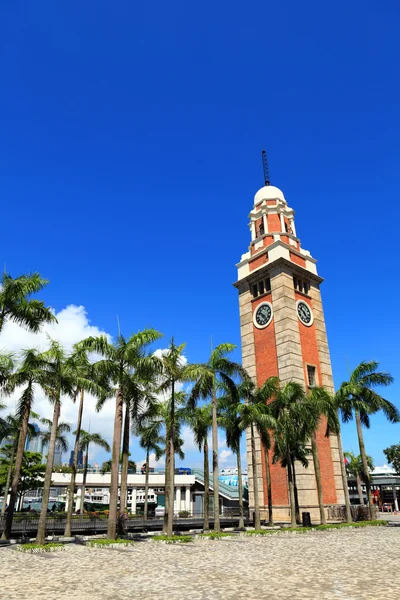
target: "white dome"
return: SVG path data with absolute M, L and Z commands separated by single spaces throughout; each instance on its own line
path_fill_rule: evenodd
M 255 206 L 260 203 L 264 200 L 268 200 L 279 199 L 286 202 L 283 192 L 278 188 L 274 186 L 268 185 L 270 186 L 265 186 L 260 189 L 255 195 L 254 200 L 254 204 Z

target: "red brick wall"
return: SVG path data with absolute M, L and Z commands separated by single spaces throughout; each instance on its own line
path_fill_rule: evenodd
M 337 499 L 331 451 L 330 440 L 325 435 L 326 423 L 321 422 L 320 428 L 317 433 L 317 443 L 318 447 L 321 471 L 323 498 L 325 504 L 336 503 Z M 316 366 L 318 375 L 318 382 L 321 382 L 321 376 L 319 356 L 315 330 L 314 326 L 308 327 L 302 324 L 299 319 L 299 329 L 304 369 L 304 379 L 307 384 L 307 379 L 306 364 L 308 364 Z M 306 301 L 312 309 L 312 303 L 311 299 L 305 300 L 303 296 L 296 292 L 296 301 L 301 300 Z
M 300 257 L 295 254 L 291 252 L 290 253 L 290 260 L 295 263 L 305 268 L 306 266 L 306 261 L 304 258 Z
M 278 214 L 268 214 L 268 231 L 271 232 L 279 232 L 281 231 L 281 227 L 280 218 Z
M 260 387 L 270 376 L 278 376 L 278 368 L 274 324 L 274 318 L 271 322 L 265 329 L 259 329 L 253 326 L 257 372 L 257 383 Z M 279 464 L 272 465 L 272 457 L 270 452 L 271 479 L 272 481 L 272 499 L 273 505 L 288 505 L 288 492 L 286 472 Z M 264 499 L 266 506 L 268 497 L 267 492 L 265 454 L 262 450 L 262 471 Z M 271 301 L 271 296 L 270 294 L 252 302 L 253 312 L 259 304 L 264 301 Z
M 264 254 L 251 260 L 251 262 L 249 262 L 249 270 L 251 271 L 267 263 L 268 261 L 268 255 L 269 254 L 265 253 Z

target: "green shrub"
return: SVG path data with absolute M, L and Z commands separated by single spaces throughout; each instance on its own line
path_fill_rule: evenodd
M 190 512 L 186 510 L 183 510 L 179 512 L 179 517 L 182 518 L 186 518 L 190 516 Z
M 383 526 L 387 525 L 387 521 L 383 520 L 376 520 L 372 521 L 365 521 L 349 523 L 340 523 L 334 524 L 318 525 L 311 527 L 303 527 L 299 526 L 298 528 L 285 527 L 277 530 L 260 530 L 246 531 L 244 535 L 269 535 L 274 534 L 295 532 L 298 533 L 305 533 L 311 531 L 321 531 L 339 529 L 349 527 L 356 528 L 372 526 Z
M 135 543 L 133 540 L 121 539 L 117 539 L 113 540 L 109 539 L 96 539 L 88 542 L 89 547 L 104 547 L 117 545 L 124 546 L 132 545 Z
M 219 539 L 225 537 L 231 537 L 235 534 L 232 533 L 224 532 L 209 532 L 211 533 L 206 533 L 198 534 L 198 537 L 202 538 L 206 538 L 214 540 L 215 539 Z
M 64 551 L 65 549 L 64 544 L 55 542 L 51 542 L 43 545 L 32 543 L 22 544 L 17 546 L 16 549 L 17 551 L 31 553 L 45 552 Z
M 192 537 L 188 535 L 175 535 L 171 536 L 163 535 L 155 535 L 152 539 L 157 542 L 176 543 L 187 543 L 192 541 Z

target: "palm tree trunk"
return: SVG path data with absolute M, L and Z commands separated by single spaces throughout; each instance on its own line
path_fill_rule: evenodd
M 165 452 L 166 456 L 165 463 L 165 473 L 164 496 L 164 515 L 163 530 L 162 530 L 165 535 L 167 534 L 168 526 L 169 496 L 169 474 L 171 466 L 170 465 L 170 445 L 169 441 L 170 437 L 170 427 L 167 423 L 166 430 L 166 447 Z
M 10 498 L 6 519 L 5 527 L 1 538 L 7 540 L 10 538 L 17 494 L 20 477 L 28 428 L 31 405 L 30 401 L 25 406 L 21 423 L 21 430 L 18 439 L 18 443 L 16 453 L 16 457 L 13 476 L 11 485 Z M 8 492 L 8 488 L 6 488 L 4 496 L 4 505 L 5 503 Z M 10 466 L 12 466 L 13 456 L 10 462 Z
M 81 490 L 81 499 L 80 514 L 83 515 L 84 511 L 84 502 L 86 490 L 86 483 L 88 467 L 89 442 L 86 447 L 84 461 L 83 472 L 83 476 Z
M 290 515 L 291 515 L 291 528 L 297 528 L 296 517 L 296 508 L 295 495 L 291 465 L 291 461 L 290 452 L 288 452 L 286 459 L 287 463 L 288 485 L 289 489 Z
M 357 488 L 359 499 L 361 505 L 364 505 L 364 500 L 362 488 L 361 483 L 361 479 L 359 474 L 357 472 L 356 476 L 356 480 Z
M 54 458 L 57 430 L 61 406 L 59 396 L 55 402 L 54 407 L 52 425 L 48 451 L 46 469 L 43 489 L 41 509 L 38 526 L 36 541 L 37 544 L 44 544 L 46 535 L 46 524 L 49 499 Z
M 326 518 L 323 500 L 321 474 L 319 456 L 317 442 L 316 438 L 316 434 L 317 433 L 313 432 L 311 438 L 311 443 L 316 483 L 318 500 L 319 505 L 320 517 L 321 524 L 326 524 Z
M 298 491 L 296 479 L 295 464 L 294 460 L 292 460 L 291 465 L 292 471 L 293 481 L 295 500 L 295 512 L 297 525 L 301 523 L 300 518 L 300 512 L 298 496 Z
M 147 520 L 148 514 L 148 499 L 149 479 L 149 449 L 147 449 L 146 454 L 146 463 L 145 484 L 145 490 L 144 511 L 144 520 Z
M 273 516 L 272 493 L 272 486 L 271 473 L 270 469 L 269 452 L 267 448 L 265 451 L 266 477 L 267 486 L 268 502 L 268 510 L 269 526 L 274 526 Z
M 80 395 L 80 401 L 79 406 L 75 442 L 70 485 L 68 489 L 68 505 L 64 535 L 64 536 L 69 537 L 71 536 L 71 522 L 74 505 L 75 485 L 77 469 L 79 446 L 79 442 L 82 420 L 84 400 L 84 390 L 81 390 Z
M 345 500 L 346 520 L 347 523 L 351 523 L 353 521 L 351 513 L 351 506 L 350 502 L 348 486 L 346 470 L 344 459 L 343 449 L 342 444 L 341 434 L 340 429 L 337 434 L 339 457 L 341 469 L 342 482 Z
M 15 452 L 16 448 L 15 449 L 15 444 L 14 442 L 12 449 L 10 457 L 10 462 L 7 474 L 6 485 L 5 483 L 4 494 L 3 504 L 2 506 L 1 513 L 2 517 L 5 514 L 7 497 L 8 496 L 12 478 L 13 472 Z
M 116 396 L 116 404 L 115 413 L 112 452 L 111 477 L 110 490 L 110 499 L 107 535 L 108 539 L 116 539 L 117 517 L 118 496 L 119 478 L 119 465 L 121 441 L 123 414 L 123 394 L 121 388 L 118 389 Z
M 169 483 L 169 501 L 168 512 L 167 533 L 168 537 L 173 535 L 174 504 L 174 481 L 175 475 L 174 471 L 175 459 L 174 453 L 175 419 L 175 382 L 172 380 L 171 393 L 171 400 L 170 423 L 170 438 L 169 442 L 170 450 L 169 452 L 170 456 Z
M 237 460 L 238 476 L 238 484 L 239 506 L 239 529 L 244 531 L 244 521 L 243 498 L 243 489 L 242 474 L 241 463 L 240 448 L 240 444 L 238 450 L 236 453 Z
M 204 532 L 208 532 L 210 528 L 209 523 L 209 451 L 207 434 L 204 439 L 203 445 L 204 461 L 204 504 L 203 508 L 204 518 L 203 528 Z
M 251 427 L 251 441 L 252 461 L 253 481 L 254 503 L 254 525 L 256 530 L 259 530 L 261 526 L 260 523 L 259 493 L 258 486 L 258 478 L 256 460 L 256 451 L 255 444 L 254 427 L 252 422 Z
M 365 445 L 363 436 L 361 422 L 359 412 L 355 410 L 355 417 L 356 421 L 360 452 L 364 474 L 363 472 L 363 478 L 365 483 L 367 495 L 367 499 L 369 508 L 369 515 L 371 521 L 375 518 L 375 511 L 374 506 L 372 501 L 371 486 L 366 453 L 365 449 Z
M 213 388 L 212 401 L 212 455 L 213 477 L 214 511 L 214 532 L 220 532 L 219 500 L 219 493 L 218 450 L 218 433 L 217 410 L 217 400 L 215 390 Z
M 125 512 L 127 504 L 127 483 L 128 473 L 129 451 L 130 423 L 130 416 L 129 405 L 126 403 L 124 426 L 123 434 L 122 451 L 121 481 L 120 498 L 120 513 L 121 515 Z

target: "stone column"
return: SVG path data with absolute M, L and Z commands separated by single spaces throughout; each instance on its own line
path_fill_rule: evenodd
M 393 497 L 394 501 L 395 511 L 398 512 L 399 510 L 397 496 L 396 490 L 396 486 L 394 485 L 392 485 Z
M 268 221 L 266 213 L 265 215 L 264 213 L 263 217 L 264 233 L 268 233 Z
M 284 216 L 282 212 L 280 212 L 280 218 L 281 228 L 281 232 L 285 232 L 285 229 Z
M 181 489 L 180 487 L 176 487 L 176 504 L 175 509 L 178 513 L 181 509 Z
M 131 512 L 134 514 L 136 514 L 137 498 L 137 490 L 138 489 L 134 488 L 132 490 L 132 497 L 131 508 Z
M 256 235 L 255 222 L 253 219 L 251 222 L 251 238 L 252 240 L 256 239 Z
M 186 486 L 185 493 L 185 510 L 189 511 L 190 513 L 192 512 L 191 507 L 191 491 L 189 486 Z
M 79 486 L 78 488 L 76 506 L 76 510 L 80 510 L 82 513 L 82 496 L 81 491 L 82 493 L 82 488 Z

